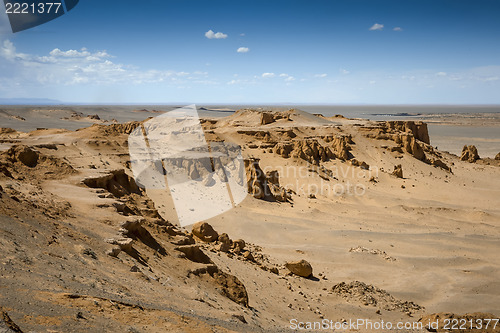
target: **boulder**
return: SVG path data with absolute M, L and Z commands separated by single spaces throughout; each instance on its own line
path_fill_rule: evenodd
M 243 254 L 243 258 L 248 261 L 253 261 L 255 260 L 251 252 L 249 251 L 245 251 Z
M 244 240 L 240 239 L 233 241 L 233 250 L 235 254 L 240 254 L 242 252 L 246 245 Z
M 192 231 L 193 235 L 194 235 L 201 240 L 205 242 L 213 242 L 217 240 L 219 235 L 218 234 L 213 228 L 211 225 L 205 222 L 198 222 L 193 226 Z
M 121 251 L 120 247 L 118 246 L 116 246 L 112 248 L 106 252 L 106 254 L 112 257 L 118 257 L 118 256 Z
M 242 239 L 238 239 L 233 241 L 233 247 L 239 247 L 241 250 L 245 248 L 246 244 L 244 240 Z
M 499 153 L 495 156 L 495 160 L 500 160 L 500 153 Z
M 474 163 L 475 161 L 480 159 L 477 149 L 474 145 L 470 145 L 470 146 L 465 145 L 462 150 L 462 153 L 460 159 L 463 161 L 467 161 L 470 163 Z
M 107 239 L 106 242 L 110 244 L 117 245 L 120 249 L 121 251 L 128 252 L 132 250 L 133 239 L 129 238 L 120 238 L 114 239 L 116 238 L 110 238 L 112 239 Z
M 296 275 L 303 277 L 308 277 L 312 275 L 312 267 L 310 263 L 305 260 L 299 260 L 301 261 L 286 262 L 285 266 L 290 272 Z
M 394 166 L 394 172 L 393 170 L 392 175 L 396 176 L 398 178 L 403 178 L 403 172 L 402 165 L 400 164 L 396 166 Z
M 367 163 L 363 161 L 359 161 L 356 159 L 350 159 L 351 165 L 356 166 L 362 168 L 360 169 L 368 170 L 370 169 L 369 165 Z
M 234 302 L 248 308 L 248 294 L 246 290 L 245 285 L 235 276 L 226 273 L 221 271 L 213 273 L 212 276 L 217 284 L 219 285 L 221 294 L 228 298 Z
M 216 250 L 223 252 L 227 252 L 229 251 L 231 247 L 231 243 L 232 243 L 229 237 L 226 233 L 222 233 L 224 234 L 219 235 L 218 239 L 218 243 L 216 246 Z

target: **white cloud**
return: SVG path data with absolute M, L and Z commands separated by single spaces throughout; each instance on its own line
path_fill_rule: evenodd
M 15 45 L 9 40 L 5 40 L 0 45 L 0 81 L 8 81 L 10 86 L 39 84 L 44 85 L 54 84 L 59 85 L 70 85 L 86 83 L 99 84 L 116 84 L 129 83 L 133 84 L 152 83 L 168 81 L 197 79 L 206 76 L 206 72 L 196 72 L 188 77 L 190 73 L 179 71 L 140 70 L 131 66 L 116 63 L 108 59 L 113 57 L 104 51 L 91 52 L 84 48 L 79 51 L 75 50 L 62 50 L 57 48 L 45 55 L 40 56 L 21 53 L 17 51 Z
M 237 84 L 241 82 L 240 80 L 236 80 L 234 79 L 226 83 L 229 85 L 232 85 Z
M 14 45 L 10 40 L 5 40 L 2 45 L 0 49 L 0 56 L 1 56 L 6 59 L 12 61 L 16 59 L 17 58 L 24 58 L 27 56 L 23 54 L 18 54 Z
M 210 30 L 205 33 L 205 37 L 209 39 L 224 39 L 228 37 L 228 35 L 221 32 L 219 32 L 215 33 L 214 31 Z
M 323 74 L 315 74 L 314 77 L 319 78 L 323 78 L 327 77 L 327 74 L 325 73 L 321 73 Z
M 371 31 L 379 30 L 383 30 L 384 26 L 383 24 L 376 23 L 368 29 Z
M 296 79 L 292 76 L 288 76 L 285 80 L 286 82 L 290 82 L 295 80 Z
M 74 50 L 62 51 L 58 48 L 57 48 L 48 53 L 52 56 L 57 57 L 59 56 L 64 57 L 85 57 L 90 56 L 90 52 L 89 52 L 84 48 L 81 49 L 81 51 Z
M 245 33 L 241 33 L 240 36 L 243 37 L 245 36 Z
M 402 31 L 404 30 L 400 27 L 395 27 L 394 26 L 393 31 Z
M 237 50 L 238 53 L 246 53 L 250 51 L 251 50 L 247 47 L 239 47 Z
M 289 77 L 289 75 L 285 73 L 282 73 L 278 76 L 283 77 Z
M 345 69 L 340 68 L 342 69 L 339 70 L 341 74 L 346 75 L 350 74 L 350 71 Z
M 262 76 L 264 78 L 271 78 L 275 77 L 275 73 L 271 73 L 265 72 L 267 73 L 263 73 Z
M 438 72 L 437 71 L 436 76 L 438 76 L 442 77 L 447 76 L 447 73 L 445 72 Z

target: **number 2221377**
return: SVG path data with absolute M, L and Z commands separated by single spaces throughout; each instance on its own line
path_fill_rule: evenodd
M 11 3 L 7 2 L 5 8 L 6 6 L 6 13 L 9 14 L 57 14 L 62 8 L 62 3 L 58 2 L 51 2 L 29 3 Z

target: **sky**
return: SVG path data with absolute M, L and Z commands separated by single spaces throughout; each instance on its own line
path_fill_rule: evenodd
M 181 103 L 250 104 L 500 104 L 500 0 L 325 0 L 321 1 L 269 0 L 196 1 L 182 0 L 82 0 L 72 11 L 46 24 L 13 34 L 1 4 L 0 21 L 0 98 L 51 98 L 65 103 L 158 104 Z

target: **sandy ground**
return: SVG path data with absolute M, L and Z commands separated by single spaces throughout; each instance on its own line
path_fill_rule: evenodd
M 260 198 L 255 192 L 233 209 L 206 221 L 220 233 L 227 233 L 232 240 L 245 239 L 245 251 L 221 251 L 220 242 L 205 242 L 191 235 L 191 227 L 181 228 L 168 191 L 141 190 L 135 186 L 130 168 L 127 143 L 128 134 L 140 123 L 114 124 L 110 118 L 90 121 L 96 125 L 79 130 L 43 129 L 27 133 L 7 130 L 0 131 L 2 151 L 0 159 L 0 308 L 0 313 L 7 314 L 23 331 L 48 332 L 121 332 L 230 332 L 289 331 L 293 319 L 305 323 L 326 319 L 341 323 L 359 319 L 414 323 L 436 313 L 474 314 L 475 318 L 497 318 L 500 314 L 500 205 L 500 162 L 490 159 L 470 163 L 435 148 L 432 130 L 429 145 L 422 130 L 405 122 L 391 126 L 384 122 L 318 117 L 296 110 L 267 113 L 265 122 L 261 111 L 244 110 L 225 118 L 213 117 L 203 123 L 206 136 L 212 142 L 223 140 L 240 145 L 245 159 L 255 161 L 264 172 L 278 170 L 279 184 L 251 177 L 252 168 L 246 170 L 253 188 L 271 186 L 274 193 Z M 305 258 L 313 267 L 313 276 L 305 278 L 291 274 L 284 263 Z M 71 112 L 67 121 L 78 127 L 87 114 L 71 119 Z M 392 175 L 395 164 L 402 166 L 403 178 Z M 123 249 L 115 258 L 105 253 L 117 246 Z M 349 331 L 373 332 L 382 330 L 360 327 Z M 426 329 L 400 329 L 393 332 L 426 332 Z M 156 114 L 139 111 L 143 119 Z M 500 323 L 493 329 L 486 332 L 500 332 Z M 483 332 L 463 329 L 456 332 Z M 123 240 L 132 247 L 117 244 Z

